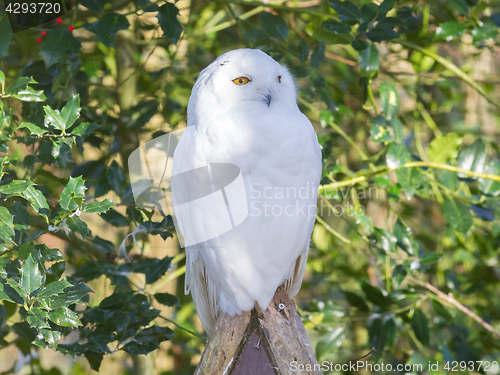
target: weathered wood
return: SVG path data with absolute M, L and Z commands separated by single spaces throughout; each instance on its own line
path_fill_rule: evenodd
M 299 371 L 300 368 L 310 368 L 319 367 L 303 324 L 297 312 L 294 300 L 290 299 L 283 288 L 279 288 L 267 309 L 263 311 L 257 306 L 250 312 L 246 312 L 241 315 L 230 316 L 222 313 L 217 322 L 216 329 L 210 338 L 194 375 L 274 375 L 279 374 L 286 375 L 290 374 L 299 375 L 320 375 L 321 371 Z

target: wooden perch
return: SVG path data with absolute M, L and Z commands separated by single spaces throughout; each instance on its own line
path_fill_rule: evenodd
M 320 375 L 321 371 L 299 371 L 300 368 L 313 368 L 320 369 L 303 324 L 297 312 L 295 303 L 281 286 L 276 292 L 273 300 L 264 312 L 257 305 L 252 311 L 231 317 L 227 314 L 222 314 L 217 321 L 216 330 L 209 339 L 206 347 L 194 375 L 280 375 L 297 374 Z

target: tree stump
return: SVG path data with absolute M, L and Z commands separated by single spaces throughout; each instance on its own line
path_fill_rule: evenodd
M 217 321 L 216 328 L 209 340 L 194 375 L 279 375 L 297 374 L 320 375 L 321 371 L 302 322 L 297 312 L 295 303 L 281 286 L 276 292 L 272 301 L 266 310 L 262 311 L 257 305 L 252 311 L 231 317 L 227 314 L 222 314 Z M 304 369 L 315 369 L 313 372 Z

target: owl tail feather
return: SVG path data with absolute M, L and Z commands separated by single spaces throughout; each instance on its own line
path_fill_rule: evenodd
M 196 309 L 204 329 L 210 335 L 215 330 L 215 326 L 220 309 L 218 304 L 217 289 L 213 283 L 209 280 L 202 257 L 196 252 L 186 251 L 187 258 L 186 263 L 185 294 L 191 293 Z

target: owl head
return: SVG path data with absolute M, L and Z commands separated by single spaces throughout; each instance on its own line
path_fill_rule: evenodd
M 264 111 L 276 109 L 277 106 L 296 106 L 296 87 L 292 76 L 286 68 L 282 66 L 267 54 L 258 49 L 241 49 L 228 52 L 222 55 L 202 71 L 193 88 L 188 107 L 188 125 L 202 125 L 202 119 L 220 114 L 225 111 L 241 110 L 256 111 Z

